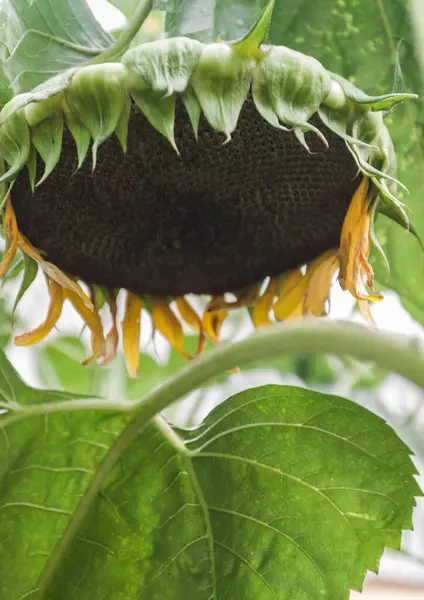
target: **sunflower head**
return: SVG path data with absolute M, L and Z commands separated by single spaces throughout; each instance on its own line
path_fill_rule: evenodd
M 362 313 L 371 321 L 368 302 L 381 300 L 373 290 L 373 271 L 368 259 L 372 245 L 382 253 L 374 234 L 374 220 L 381 211 L 414 233 L 403 204 L 398 200 L 394 149 L 382 116 L 399 102 L 416 97 L 410 93 L 369 96 L 338 75 L 328 71 L 317 60 L 285 47 L 263 45 L 274 5 L 271 1 L 251 31 L 241 40 L 208 44 L 182 37 L 146 43 L 125 52 L 119 61 L 84 65 L 64 71 L 29 92 L 15 96 L 0 112 L 1 195 L 6 249 L 0 267 L 0 276 L 6 275 L 17 252 L 22 252 L 27 270 L 45 273 L 50 300 L 45 321 L 36 329 L 15 339 L 18 345 L 30 345 L 45 338 L 58 321 L 65 301 L 71 302 L 91 331 L 92 359 L 108 365 L 118 348 L 117 295 L 126 289 L 125 312 L 121 326 L 123 346 L 130 374 L 137 375 L 141 311 L 149 312 L 154 327 L 186 358 L 182 322 L 199 336 L 198 353 L 202 352 L 206 339 L 216 341 L 230 309 L 247 307 L 256 326 L 304 315 L 325 316 L 330 286 L 337 274 L 340 285 L 357 299 Z M 105 333 L 99 313 L 99 298 L 110 307 L 112 328 Z M 210 296 L 202 315 L 194 309 L 189 294 Z

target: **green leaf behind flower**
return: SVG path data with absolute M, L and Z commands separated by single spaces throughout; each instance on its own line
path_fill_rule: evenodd
M 409 450 L 381 419 L 345 399 L 291 387 L 273 386 L 252 389 L 232 397 L 212 412 L 201 427 L 193 431 L 173 430 L 160 419 L 125 444 L 130 416 L 96 411 L 81 413 L 54 413 L 13 420 L 23 412 L 12 403 L 56 402 L 73 396 L 30 389 L 19 379 L 4 357 L 0 355 L 0 396 L 9 411 L 0 416 L 0 534 L 0 597 L 17 600 L 25 596 L 38 598 L 41 584 L 45 600 L 76 600 L 89 595 L 92 600 L 137 598 L 141 600 L 191 598 L 220 600 L 226 596 L 266 600 L 348 600 L 350 589 L 360 589 L 367 570 L 376 571 L 384 546 L 399 548 L 402 529 L 410 529 L 414 496 L 419 494 Z
M 0 11 L 0 36 L 2 67 L 3 74 L 0 78 L 0 101 L 2 100 L 3 78 L 8 80 L 13 94 L 29 91 L 35 86 L 62 71 L 86 61 L 102 52 L 114 42 L 114 38 L 103 30 L 84 0 L 74 0 L 67 2 L 51 2 L 47 0 L 3 0 Z

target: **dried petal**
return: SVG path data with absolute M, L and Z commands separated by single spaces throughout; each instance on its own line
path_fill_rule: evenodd
M 271 279 L 268 284 L 264 292 L 255 303 L 252 314 L 252 319 L 255 327 L 260 327 L 273 324 L 269 317 L 269 313 L 274 303 L 274 299 L 278 294 L 278 279 Z
M 6 202 L 6 207 L 4 221 L 4 226 L 7 238 L 7 249 L 0 264 L 0 277 L 3 277 L 9 269 L 18 249 L 18 228 L 15 213 L 9 196 Z
M 123 346 L 124 354 L 126 359 L 128 372 L 131 377 L 136 378 L 139 365 L 139 358 L 141 319 L 141 311 L 143 306 L 142 302 L 138 296 L 128 291 L 126 299 L 125 315 L 121 325 L 122 327 Z
M 202 326 L 203 330 L 212 341 L 217 342 L 219 337 L 220 331 L 224 322 L 228 315 L 228 310 L 224 309 L 214 310 L 209 310 L 209 306 L 213 306 L 214 304 L 225 300 L 223 296 L 214 296 L 206 307 L 204 313 L 202 321 Z
M 64 288 L 65 299 L 68 299 L 82 318 L 85 324 L 89 327 L 91 334 L 91 343 L 93 355 L 84 361 L 83 364 L 86 365 L 90 363 L 94 360 L 103 357 L 105 353 L 105 342 L 102 325 L 99 314 L 95 308 L 91 310 L 89 309 L 81 298 L 80 295 L 68 288 Z
M 185 353 L 183 348 L 184 340 L 183 332 L 181 324 L 167 303 L 165 299 L 156 296 L 152 301 L 151 315 L 155 329 L 160 332 L 175 350 L 182 356 L 187 359 L 193 358 L 186 353 Z
M 61 315 L 65 297 L 63 288 L 58 283 L 53 280 L 49 280 L 49 289 L 50 301 L 47 315 L 45 320 L 39 327 L 28 333 L 15 337 L 15 344 L 18 346 L 27 346 L 35 344 L 41 341 L 52 331 Z

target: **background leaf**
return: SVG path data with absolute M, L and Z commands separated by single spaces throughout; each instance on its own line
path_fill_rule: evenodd
M 76 600 L 82 598 L 124 600 L 131 598 L 142 600 L 189 598 L 222 600 L 226 597 L 261 600 L 341 600 L 349 598 L 348 588 L 360 588 L 367 568 L 376 570 L 385 545 L 398 548 L 402 529 L 410 527 L 414 495 L 419 494 L 408 449 L 382 420 L 357 405 L 342 399 L 292 387 L 267 386 L 238 394 L 213 411 L 199 430 L 176 432 L 186 439 L 186 448 L 161 421 L 148 427 L 126 450 L 115 456 L 115 465 L 110 471 L 101 466 L 129 417 L 98 413 L 51 414 L 7 424 L 8 415 L 0 416 L 3 434 L 0 438 L 0 531 L 0 594 L 9 600 L 18 600 L 26 594 L 36 596 L 38 577 L 55 557 L 55 550 L 82 500 L 91 508 L 79 527 L 72 526 L 64 557 L 44 598 L 51 600 Z M 55 394 L 29 390 L 8 367 L 3 380 L 16 397 L 32 395 L 33 401 L 53 399 Z M 100 495 L 92 496 L 89 489 L 101 469 L 103 483 Z
M 267 3 L 267 0 L 234 0 L 230 2 L 226 0 L 167 0 L 166 29 L 170 36 L 184 35 L 198 39 L 204 42 L 215 42 L 220 37 L 227 41 L 238 39 L 249 30 Z
M 114 42 L 114 38 L 103 30 L 84 0 L 70 0 L 58 2 L 52 2 L 48 0 L 4 0 L 1 5 L 0 22 L 0 42 L 2 46 L 4 73 L 11 83 L 11 88 L 14 94 L 27 91 L 63 70 L 79 64 L 99 54 Z M 0 95 L 2 87 L 0 77 Z

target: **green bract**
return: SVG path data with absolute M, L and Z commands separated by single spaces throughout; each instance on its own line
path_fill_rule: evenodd
M 293 130 L 300 143 L 309 151 L 304 132 L 312 131 L 327 145 L 327 141 L 313 117 L 316 113 L 329 129 L 344 139 L 360 170 L 375 183 L 374 198 L 382 211 L 409 228 L 409 219 L 396 195 L 395 156 L 390 137 L 384 124 L 382 112 L 415 95 L 394 93 L 376 97 L 368 96 L 341 77 L 327 71 L 317 60 L 285 47 L 260 47 L 257 36 L 264 28 L 262 19 L 244 40 L 234 43 L 203 44 L 195 40 L 182 37 L 143 44 L 124 53 L 120 62 L 83 66 L 71 69 L 51 79 L 29 93 L 18 95 L 5 105 L 0 114 L 0 156 L 6 163 L 0 182 L 13 181 L 24 166 L 28 167 L 33 185 L 35 176 L 35 151 L 46 164 L 41 184 L 59 161 L 64 120 L 75 139 L 80 167 L 83 162 L 92 139 L 93 169 L 98 147 L 115 132 L 125 152 L 132 99 L 145 115 L 153 127 L 166 137 L 177 151 L 174 128 L 176 98 L 181 97 L 190 117 L 195 136 L 202 112 L 212 128 L 225 134 L 228 142 L 236 128 L 239 115 L 250 89 L 257 109 L 264 119 L 277 128 Z

